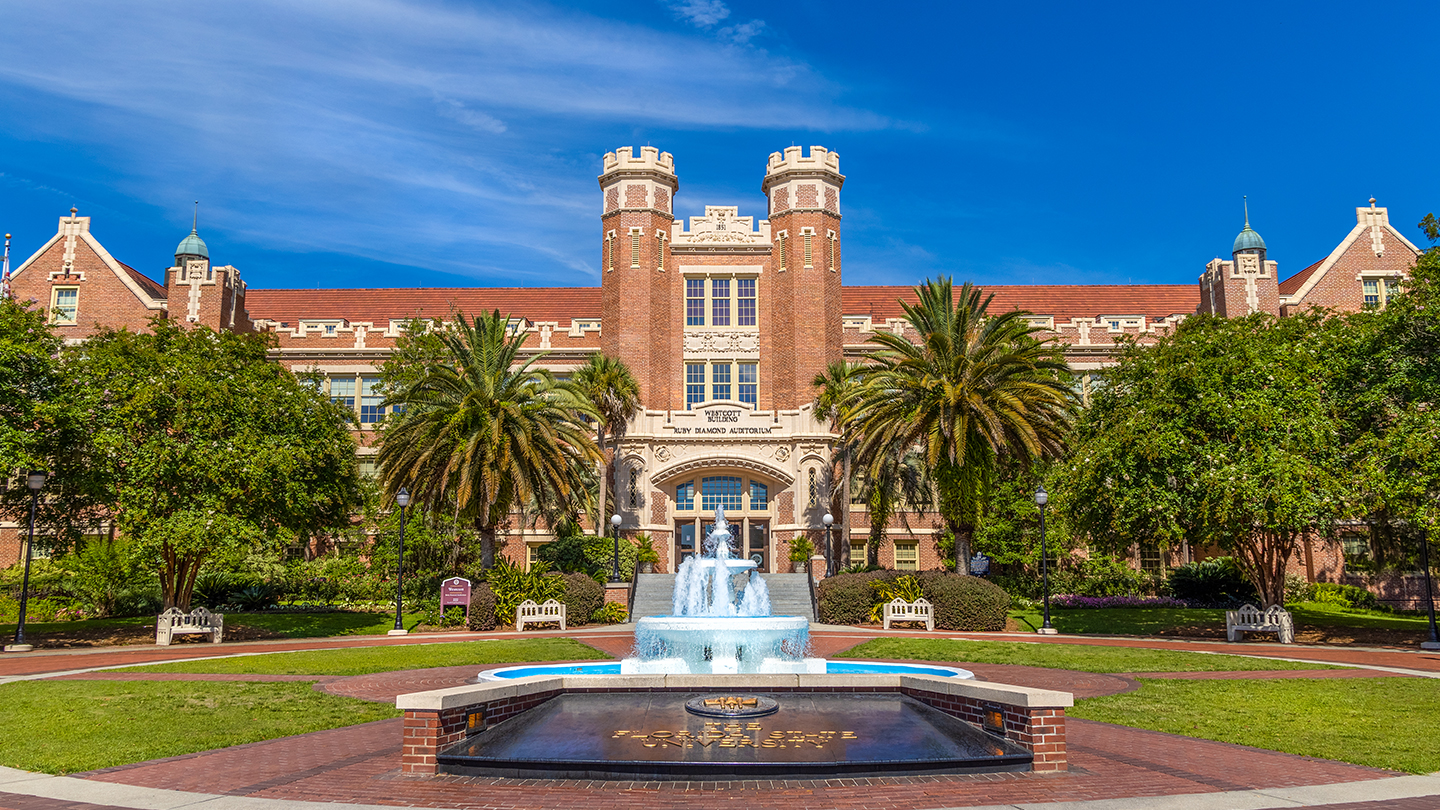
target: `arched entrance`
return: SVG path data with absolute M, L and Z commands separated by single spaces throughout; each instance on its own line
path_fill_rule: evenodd
M 753 559 L 762 573 L 776 571 L 770 529 L 774 514 L 774 498 L 777 493 L 777 483 L 771 478 L 743 469 L 694 470 L 694 475 L 678 475 L 666 487 L 673 502 L 674 547 L 672 553 L 677 565 L 700 551 L 703 540 L 714 527 L 713 515 L 717 507 L 724 509 L 734 539 L 731 549 L 732 555 Z

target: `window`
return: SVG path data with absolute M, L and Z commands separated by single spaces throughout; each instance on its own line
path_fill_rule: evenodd
M 809 268 L 813 267 L 812 258 L 812 244 L 813 232 L 807 230 L 803 232 L 804 267 Z
M 1109 323 L 1109 329 L 1112 331 L 1119 331 L 1121 328 L 1121 322 L 1118 320 L 1110 320 Z
M 818 503 L 819 499 L 817 477 L 817 468 L 811 468 L 808 472 L 808 507 L 815 507 Z
M 894 566 L 896 570 L 913 571 L 919 571 L 918 554 L 918 544 L 914 542 L 902 542 L 898 541 L 894 543 L 895 561 Z
M 373 455 L 357 456 L 357 465 L 358 473 L 361 477 L 368 478 L 375 478 L 377 474 L 376 456 Z
M 829 240 L 829 267 L 832 272 L 836 270 L 836 248 L 838 240 L 833 232 L 828 232 Z
M 712 279 L 711 295 L 712 299 L 712 312 L 711 326 L 730 326 L 731 303 L 730 294 L 730 279 Z
M 1389 299 L 1398 294 L 1398 279 L 1362 279 L 1363 301 L 1364 309 L 1377 309 L 1382 308 L 1387 304 Z
M 731 400 L 731 365 L 727 363 L 712 364 L 712 400 Z
M 705 326 L 705 284 L 703 279 L 686 279 L 686 326 Z
M 784 272 L 786 265 L 786 243 L 787 237 L 786 233 L 782 232 L 778 235 L 778 267 L 779 271 Z
M 706 368 L 704 364 L 686 364 L 686 410 L 690 409 L 695 405 L 704 401 L 705 395 L 705 372 Z
M 750 510 L 763 510 L 768 509 L 768 488 L 765 484 L 751 480 L 750 485 Z
M 868 563 L 867 546 L 865 541 L 853 541 L 849 544 L 850 552 L 850 556 L 849 561 L 851 565 L 858 565 Z
M 1157 574 L 1161 573 L 1164 567 L 1163 562 L 1163 555 L 1158 546 L 1141 544 L 1139 551 L 1141 570 L 1153 574 Z
M 713 476 L 702 478 L 702 511 L 711 512 L 718 507 L 724 509 L 728 512 L 738 512 L 742 510 L 741 493 L 741 478 L 728 476 Z
M 737 297 L 736 326 L 757 326 L 757 279 L 736 279 Z
M 1346 570 L 1369 570 L 1373 568 L 1373 556 L 1368 534 L 1356 532 L 1344 532 L 1340 536 Z
M 385 410 L 382 404 L 384 398 L 377 393 L 381 385 L 381 379 L 377 377 L 363 377 L 361 385 L 361 399 L 360 420 L 361 424 L 372 424 L 379 421 L 384 416 Z
M 78 287 L 52 287 L 52 323 L 59 324 L 76 324 L 78 317 Z
M 738 363 L 738 397 L 739 401 L 749 404 L 752 408 L 757 406 L 758 365 L 754 363 Z
M 526 570 L 528 571 L 539 561 L 538 554 L 546 543 L 531 543 L 527 545 Z
M 632 229 L 631 234 L 631 264 L 632 268 L 640 268 L 640 246 L 641 234 L 639 229 Z
M 356 382 L 353 377 L 337 377 L 330 380 L 330 401 L 353 410 L 355 404 Z
M 606 262 L 607 270 L 613 271 L 614 267 L 614 262 L 615 242 L 617 237 L 615 231 L 611 231 L 606 234 Z
M 694 481 L 690 481 L 678 485 L 676 489 L 676 510 L 694 510 L 695 486 Z
M 628 488 L 627 492 L 628 496 L 629 508 L 634 509 L 638 508 L 640 504 L 640 491 L 639 487 L 640 471 L 632 468 L 629 472 Z
M 666 235 L 663 231 L 657 232 L 658 252 L 658 269 L 663 272 L 665 268 L 666 254 Z

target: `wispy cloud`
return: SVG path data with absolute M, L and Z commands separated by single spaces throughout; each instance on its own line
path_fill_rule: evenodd
M 212 224 L 275 249 L 351 251 L 381 260 L 485 277 L 490 267 L 527 266 L 553 273 L 551 283 L 592 283 L 599 153 L 641 134 L 710 129 L 857 131 L 896 127 L 886 116 L 841 103 L 845 91 L 801 59 L 740 47 L 765 29 L 760 20 L 723 27 L 731 11 L 718 0 L 676 2 L 676 13 L 704 34 L 664 31 L 548 7 L 464 6 L 427 0 L 322 0 L 305 4 L 260 0 L 245 4 L 113 4 L 97 0 L 72 0 L 65 26 L 54 26 L 50 3 L 23 0 L 7 4 L 7 58 L 0 62 L 0 91 L 13 100 L 4 137 L 75 144 L 114 168 L 114 186 L 134 198 L 181 211 L 181 202 L 203 197 Z

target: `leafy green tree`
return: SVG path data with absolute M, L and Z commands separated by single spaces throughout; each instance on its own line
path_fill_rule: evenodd
M 1049 344 L 1036 339 L 1022 312 L 989 313 L 992 298 L 966 282 L 956 295 L 948 278 L 920 285 L 917 304 L 903 304 L 907 327 L 917 333 L 914 341 L 897 334 L 878 332 L 869 340 L 881 347 L 869 355 L 863 384 L 845 418 L 857 437 L 856 453 L 870 464 L 869 474 L 876 475 L 891 449 L 919 447 L 934 478 L 939 499 L 939 510 L 956 541 L 956 555 L 968 559 L 975 527 L 997 459 L 1013 455 L 1027 460 L 1061 455 L 1076 403 L 1068 382 L 1069 368 Z
M 894 447 L 871 447 L 859 459 L 864 475 L 857 482 L 860 496 L 866 504 L 870 527 L 867 543 L 867 565 L 878 565 L 878 550 L 885 543 L 891 518 L 898 513 L 907 527 L 909 515 L 919 515 L 933 506 L 933 483 L 922 452 L 912 448 Z
M 150 568 L 159 574 L 165 607 L 188 609 L 195 581 L 204 566 L 217 562 L 242 560 L 257 544 L 302 541 L 346 526 L 358 498 L 355 452 L 348 416 L 267 356 L 274 340 L 268 336 L 183 328 L 158 317 L 147 334 L 106 330 L 65 352 L 62 365 L 81 411 L 90 419 L 88 445 L 74 461 L 76 478 L 85 481 L 95 502 L 102 504 Z
M 597 443 L 600 453 L 597 475 L 598 493 L 595 504 L 595 531 L 602 532 L 607 525 L 607 480 L 608 438 L 613 435 L 617 442 L 622 438 L 629 421 L 640 408 L 639 386 L 627 365 L 621 360 L 597 353 L 590 356 L 585 364 L 574 372 L 571 380 L 589 402 L 599 417 L 597 421 Z
M 1300 540 L 1307 532 L 1326 531 L 1351 511 L 1348 482 L 1340 473 L 1343 399 L 1336 395 L 1335 378 L 1348 336 L 1344 320 L 1314 311 L 1282 318 L 1261 314 L 1229 319 L 1202 316 L 1189 319 L 1152 346 L 1129 345 L 1107 375 L 1110 385 L 1096 394 L 1077 431 L 1077 444 L 1051 493 L 1060 508 L 1093 548 L 1121 554 L 1135 543 L 1152 542 L 1163 548 L 1183 540 L 1229 549 L 1266 604 L 1283 604 L 1285 569 Z
M 513 511 L 533 503 L 549 504 L 583 502 L 590 469 L 600 456 L 586 422 L 599 416 L 575 385 L 557 380 L 550 372 L 534 365 L 541 355 L 520 358 L 523 334 L 509 335 L 508 320 L 497 311 L 471 320 L 457 315 L 452 321 L 405 341 L 382 371 L 387 380 L 387 404 L 404 406 L 382 425 L 378 463 L 383 488 L 391 497 L 402 486 L 408 487 L 417 504 L 433 511 L 446 503 L 472 521 L 481 539 L 483 569 L 494 566 L 497 537 Z

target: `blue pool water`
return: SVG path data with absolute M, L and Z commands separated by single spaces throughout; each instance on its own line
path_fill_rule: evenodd
M 962 669 L 946 667 L 859 661 L 826 660 L 826 674 L 904 674 L 946 677 L 972 678 L 974 674 Z M 620 662 L 603 663 L 548 665 L 511 667 L 489 670 L 480 674 L 481 679 L 512 679 L 538 675 L 618 675 L 622 672 Z

